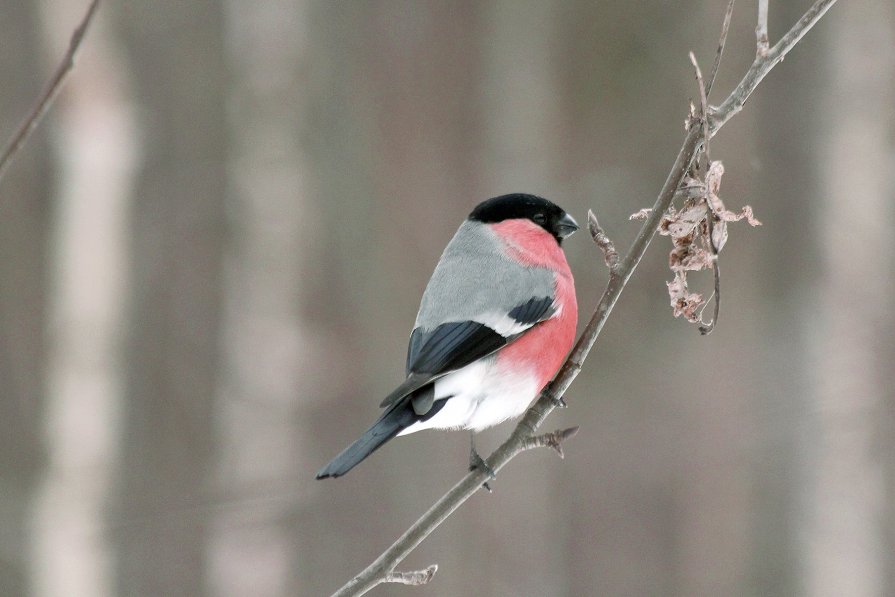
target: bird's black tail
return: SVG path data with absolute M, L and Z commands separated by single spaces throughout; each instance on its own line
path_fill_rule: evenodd
M 317 479 L 332 477 L 338 477 L 345 474 L 371 454 L 383 444 L 394 437 L 401 431 L 420 419 L 410 406 L 409 401 L 405 399 L 392 406 L 358 439 L 338 455 L 328 464 L 315 474 Z

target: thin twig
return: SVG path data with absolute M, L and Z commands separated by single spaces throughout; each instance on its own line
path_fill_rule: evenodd
M 710 96 L 720 65 L 727 38 L 735 0 L 729 0 L 723 21 L 721 33 L 715 59 L 705 88 L 706 98 Z
M 522 451 L 522 447 L 556 406 L 556 398 L 561 398 L 576 377 L 623 290 L 643 256 L 690 166 L 705 133 L 700 127 L 690 127 L 658 197 L 628 252 L 615 271 L 611 271 L 606 288 L 595 311 L 568 358 L 549 387 L 550 392 L 543 392 L 518 423 L 507 440 L 486 459 L 489 468 L 496 472 Z M 490 476 L 484 470 L 475 469 L 460 480 L 373 562 L 335 593 L 333 597 L 343 597 L 361 595 L 383 582 L 399 563 L 405 559 L 426 537 L 474 494 Z M 819 0 L 770 51 L 764 62 L 756 60 L 734 92 L 713 113 L 709 130 L 713 135 L 736 113 L 742 109 L 742 104 L 764 77 L 822 16 L 836 0 Z
M 741 111 L 745 102 L 767 74 L 771 71 L 832 6 L 838 0 L 817 0 L 790 30 L 772 47 L 768 51 L 766 56 L 756 58 L 741 81 L 727 99 L 710 114 L 710 131 L 712 136 L 732 117 Z
M 714 229 L 715 213 L 709 198 L 710 189 L 708 183 L 704 187 L 703 200 L 706 206 L 707 233 L 711 256 L 713 274 L 714 290 L 712 297 L 714 301 L 714 310 L 712 319 L 707 323 L 702 323 L 698 329 L 702 335 L 708 335 L 714 330 L 720 313 L 720 271 L 717 246 L 714 239 Z M 707 174 L 711 166 L 710 147 L 710 138 L 708 124 L 708 112 L 707 95 L 700 68 L 693 52 L 691 50 L 689 57 L 694 68 L 700 93 L 701 107 L 701 115 L 700 122 L 703 134 L 703 141 L 702 150 L 705 157 Z
M 703 335 L 709 335 L 714 329 L 718 320 L 720 311 L 720 269 L 718 255 L 712 235 L 713 229 L 713 222 L 714 216 L 711 212 L 711 208 L 709 208 L 708 223 L 708 231 L 712 253 L 712 259 L 714 290 L 710 300 L 714 300 L 713 318 L 707 323 L 703 323 L 699 327 L 699 332 Z M 700 312 L 700 320 L 703 318 Z
M 758 59 L 765 58 L 768 54 L 769 47 L 768 26 L 768 0 L 758 0 L 758 12 L 756 32 L 757 44 L 756 54 Z
M 87 29 L 98 7 L 99 0 L 93 0 L 81 22 L 74 31 L 68 49 L 61 62 L 34 105 L 3 152 L 0 158 L 0 180 L 6 172 L 13 158 L 23 146 L 58 94 L 64 82 L 74 65 L 74 59 L 84 37 Z
M 694 54 L 691 50 L 689 54 L 690 61 L 694 68 L 700 94 L 701 110 L 699 125 L 703 132 L 703 139 L 702 152 L 705 156 L 706 160 L 706 172 L 711 162 L 709 147 L 708 113 L 707 98 L 707 94 L 700 68 Z

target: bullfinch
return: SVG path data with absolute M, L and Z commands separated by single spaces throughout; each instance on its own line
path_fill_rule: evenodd
M 565 211 L 547 199 L 527 194 L 509 194 L 490 199 L 478 205 L 463 223 L 445 249 L 424 292 L 408 346 L 405 380 L 380 403 L 384 411 L 370 428 L 317 473 L 317 479 L 344 475 L 387 441 L 397 436 L 430 428 L 480 430 L 521 415 L 561 366 L 574 341 L 577 321 L 577 304 L 573 277 L 560 244 L 579 227 Z M 471 465 L 485 465 L 472 448 Z

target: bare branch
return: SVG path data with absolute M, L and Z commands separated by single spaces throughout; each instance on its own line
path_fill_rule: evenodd
M 710 116 L 710 130 L 713 135 L 733 116 L 741 111 L 744 103 L 763 79 L 786 55 L 829 9 L 837 0 L 817 0 L 790 30 L 762 57 L 757 57 L 741 81 L 728 97 Z
M 698 123 L 701 127 L 703 132 L 703 140 L 702 151 L 706 158 L 706 165 L 710 164 L 709 141 L 708 116 L 707 95 L 702 74 L 694 54 L 691 50 L 689 54 L 690 61 L 694 68 L 700 94 L 701 108 L 701 115 Z
M 705 134 L 703 127 L 690 126 L 680 150 L 652 209 L 643 215 L 645 220 L 626 255 L 610 273 L 606 288 L 592 316 L 566 361 L 553 381 L 523 416 L 507 440 L 486 459 L 487 467 L 497 472 L 523 450 L 524 445 L 532 439 L 540 425 L 553 410 L 576 377 L 623 290 L 643 256 L 690 168 Z M 483 469 L 474 469 L 458 482 L 371 564 L 335 593 L 333 597 L 362 595 L 386 580 L 393 569 L 402 561 L 436 528 L 477 491 L 490 477 Z M 712 136 L 735 114 L 741 110 L 744 102 L 766 75 L 823 15 L 836 0 L 819 0 L 768 53 L 766 58 L 754 62 L 737 88 L 710 116 L 709 131 Z
M 709 97 L 719 68 L 727 38 L 735 0 L 729 0 L 723 21 L 721 33 L 714 63 L 707 83 L 705 89 L 706 96 Z
M 423 570 L 407 572 L 391 572 L 387 574 L 384 582 L 401 584 L 413 586 L 418 586 L 427 584 L 434 576 L 438 569 L 437 564 L 433 564 Z
M 58 94 L 64 82 L 74 65 L 74 60 L 89 25 L 98 7 L 99 0 L 93 0 L 81 22 L 74 31 L 67 52 L 35 104 L 5 149 L 0 157 L 0 180 L 3 177 L 13 158 L 23 146 Z
M 711 256 L 714 286 L 714 292 L 710 300 L 714 299 L 714 309 L 712 321 L 700 325 L 699 330 L 702 335 L 707 335 L 712 332 L 718 320 L 720 312 L 720 271 L 718 255 L 718 247 L 714 240 L 714 221 L 716 216 L 709 198 L 710 185 L 706 184 L 703 199 L 706 205 L 707 235 Z M 708 125 L 708 115 L 707 94 L 700 68 L 693 52 L 691 50 L 689 57 L 694 68 L 700 93 L 701 105 L 701 122 L 703 137 L 703 152 L 706 163 L 706 171 L 708 172 L 711 166 L 710 145 L 710 137 Z
M 714 329 L 719 316 L 720 308 L 720 273 L 719 260 L 717 256 L 717 251 L 712 243 L 713 253 L 712 265 L 713 269 L 714 291 L 712 296 L 709 300 L 714 300 L 714 309 L 712 319 L 707 323 L 700 325 L 698 329 L 702 335 L 709 335 Z M 710 222 L 709 229 L 709 235 L 711 238 L 712 230 L 712 225 Z M 713 217 L 709 217 L 707 221 L 712 222 Z M 700 313 L 700 319 L 703 317 Z
M 769 45 L 768 28 L 768 0 L 758 0 L 758 12 L 756 32 L 757 42 L 757 59 L 765 58 L 768 54 Z

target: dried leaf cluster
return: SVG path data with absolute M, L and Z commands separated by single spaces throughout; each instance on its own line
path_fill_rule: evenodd
M 727 223 L 745 219 L 752 226 L 762 225 L 754 216 L 750 206 L 744 206 L 738 213 L 727 210 L 718 194 L 724 170 L 721 161 L 712 161 L 703 180 L 692 174 L 684 178 L 677 194 L 684 199 L 681 208 L 676 210 L 673 204 L 660 222 L 659 234 L 671 237 L 673 247 L 669 257 L 669 266 L 674 275 L 673 280 L 667 283 L 671 305 L 675 317 L 683 316 L 691 322 L 702 322 L 701 314 L 706 301 L 700 293 L 689 291 L 687 273 L 711 269 L 713 262 L 726 243 L 728 236 Z M 645 219 L 650 212 L 648 208 L 631 215 L 631 219 Z

